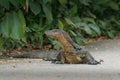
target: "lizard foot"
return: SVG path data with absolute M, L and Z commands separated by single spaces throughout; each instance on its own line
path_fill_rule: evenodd
M 93 65 L 102 64 L 100 63 L 104 61 L 99 60 L 101 61 L 92 60 L 94 61 L 89 61 L 87 64 Z
M 52 60 L 52 63 L 59 64 L 64 64 L 60 61 L 58 61 L 54 60 L 53 62 Z

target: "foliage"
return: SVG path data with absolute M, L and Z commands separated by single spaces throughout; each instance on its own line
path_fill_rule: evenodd
M 95 0 L 0 0 L 0 46 L 2 50 L 6 49 L 7 48 L 16 48 L 20 46 L 25 46 L 26 44 L 24 43 L 29 42 L 33 46 L 38 45 L 41 47 L 45 44 L 51 42 L 55 47 L 56 45 L 60 46 L 60 44 L 54 40 L 49 38 L 44 35 L 44 32 L 47 30 L 57 28 L 66 30 L 73 38 L 78 44 L 82 44 L 87 38 L 93 37 L 97 37 L 102 35 L 106 35 L 111 38 L 112 38 L 117 34 L 119 34 L 120 28 L 120 1 L 118 0 L 113 0 L 115 1 L 109 0 L 99 0 L 101 1 Z

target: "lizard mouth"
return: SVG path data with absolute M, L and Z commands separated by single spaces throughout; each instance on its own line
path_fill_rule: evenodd
M 54 34 L 50 31 L 45 31 L 45 34 L 48 36 L 52 36 Z
M 48 36 L 52 36 L 53 34 L 53 32 L 51 31 L 45 31 L 45 34 Z

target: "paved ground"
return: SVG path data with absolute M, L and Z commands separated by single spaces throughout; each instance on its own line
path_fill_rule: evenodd
M 0 64 L 0 80 L 120 80 L 120 44 L 120 40 L 109 40 L 105 41 L 101 41 L 96 43 L 91 43 L 86 46 L 86 47 L 97 60 L 99 60 L 101 59 L 105 61 L 100 65 L 98 65 L 76 64 L 72 65 L 74 64 L 51 64 L 50 62 L 41 60 L 39 59 L 21 59 L 13 60 L 1 61 Z

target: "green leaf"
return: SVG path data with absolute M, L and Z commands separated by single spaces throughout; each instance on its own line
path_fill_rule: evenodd
M 85 41 L 85 39 L 79 36 L 80 37 L 76 36 L 75 39 L 75 40 L 79 45 L 83 45 L 83 41 Z
M 9 10 L 10 4 L 9 5 L 9 0 L 0 0 L 0 5 Z
M 99 28 L 106 29 L 106 23 L 107 25 L 106 21 L 99 20 L 98 23 L 98 25 L 101 27 Z
M 14 12 L 13 13 L 13 26 L 11 36 L 12 38 L 16 39 L 20 40 L 19 39 L 23 38 L 25 31 L 25 22 L 23 16 L 23 14 L 19 11 L 18 13 Z
M 61 5 L 65 5 L 67 2 L 67 0 L 58 0 Z
M 19 32 L 21 25 L 19 22 L 19 20 L 17 15 L 14 11 L 13 14 L 13 26 L 12 30 L 11 37 L 15 39 L 20 39 L 19 34 Z
M 22 11 L 19 10 L 18 13 L 18 17 L 21 24 L 21 34 L 22 32 L 21 38 L 24 36 L 26 28 L 26 22 L 23 14 Z
M 101 34 L 100 28 L 96 25 L 94 24 L 88 24 L 88 26 L 92 29 L 99 35 Z
M 43 1 L 44 4 L 51 3 L 51 0 L 42 0 L 41 3 Z
M 77 34 L 71 30 L 70 29 L 70 33 L 74 36 L 77 36 Z
M 74 6 L 70 9 L 70 13 L 73 17 L 74 16 L 77 14 L 77 9 L 78 9 L 76 5 Z
M 79 0 L 81 3 L 87 6 L 91 5 L 90 4 L 91 1 L 92 3 L 92 0 Z
M 91 18 L 85 17 L 87 18 L 83 18 L 83 22 L 84 21 L 88 23 L 91 23 L 95 24 L 95 22 L 93 18 Z
M 115 37 L 113 36 L 115 35 L 111 32 L 107 32 L 108 36 L 111 38 Z
M 116 3 L 112 1 L 111 2 L 107 4 L 114 10 L 119 10 L 119 5 Z
M 5 42 L 6 41 L 2 38 L 0 38 L 0 49 L 2 47 Z
M 30 10 L 36 15 L 40 13 L 41 9 L 40 4 L 36 2 L 30 2 Z
M 114 21 L 116 24 L 120 26 L 120 21 Z
M 86 12 L 91 16 L 89 17 L 91 17 L 95 19 L 96 19 L 96 15 L 92 13 L 89 11 Z
M 79 16 L 75 16 L 77 17 L 73 17 L 72 20 L 73 22 L 77 24 L 77 23 L 81 23 L 81 20 Z
M 3 52 L 4 51 L 4 47 L 3 46 L 5 43 L 5 39 L 1 38 L 0 39 L 0 55 L 2 51 Z
M 86 23 L 82 22 L 78 24 L 82 29 L 84 26 L 88 26 Z
M 92 32 L 89 26 L 84 26 L 84 30 L 86 33 L 91 35 L 92 33 Z
M 26 0 L 19 0 L 22 6 L 24 6 L 26 2 Z
M 10 0 L 10 1 L 17 9 L 19 6 L 20 0 Z
M 68 24 L 73 26 L 76 27 L 76 26 L 70 19 L 66 18 L 65 19 L 65 20 Z
M 7 13 L 5 17 L 5 19 L 1 24 L 0 26 L 1 30 L 2 34 L 3 32 L 3 36 L 8 38 L 10 35 L 13 23 L 13 21 L 11 19 L 13 18 L 11 14 L 9 13 Z
M 61 22 L 63 21 L 58 20 L 58 25 L 59 29 L 63 29 L 64 27 L 63 23 Z
M 45 4 L 43 3 L 42 5 L 44 13 L 45 13 L 46 18 L 47 18 L 49 23 L 50 23 L 54 20 L 53 19 L 51 8 L 50 4 Z

